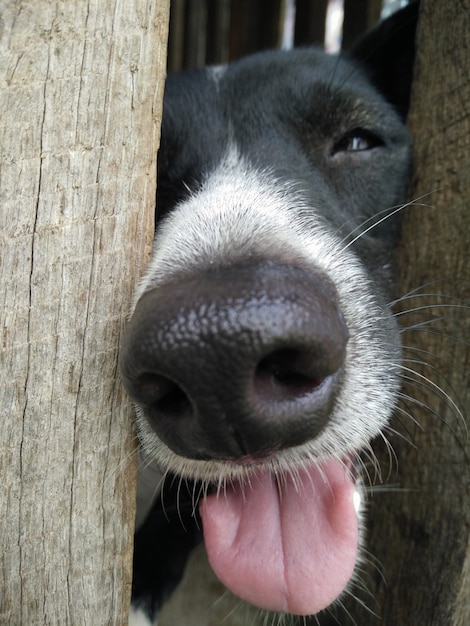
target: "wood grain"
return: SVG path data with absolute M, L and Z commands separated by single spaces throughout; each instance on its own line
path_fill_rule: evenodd
M 130 405 L 123 393 L 117 371 L 118 345 L 134 287 L 149 254 L 152 239 L 156 173 L 169 3 L 165 0 L 36 1 L 2 2 L 0 53 L 0 168 L 1 305 L 2 327 L 0 405 L 0 474 L 3 484 L 0 494 L 0 623 L 21 626 L 39 624 L 125 624 L 130 591 L 135 475 Z
M 385 625 L 466 626 L 470 623 L 470 479 L 468 435 L 467 431 L 470 402 L 470 76 L 470 3 L 466 0 L 456 3 L 439 0 L 423 0 L 421 9 L 414 86 L 409 124 L 415 138 L 413 175 L 408 196 L 415 202 L 406 211 L 399 256 L 400 294 L 415 294 L 402 301 L 400 318 L 407 331 L 403 333 L 404 355 L 403 386 L 404 400 L 392 427 L 398 434 L 389 434 L 397 457 L 388 480 L 396 488 L 376 492 L 370 504 L 371 527 L 368 548 L 380 565 L 375 567 L 368 584 L 370 595 L 365 601 Z M 352 602 L 350 609 L 361 626 L 377 624 L 377 616 L 361 611 Z M 385 450 L 382 463 L 385 478 L 391 461 Z

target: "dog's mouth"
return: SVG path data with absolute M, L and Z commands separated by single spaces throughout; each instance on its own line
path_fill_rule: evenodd
M 306 462 L 302 468 L 278 475 L 261 464 L 253 469 L 248 478 L 231 480 L 222 487 L 206 490 L 198 505 L 201 518 L 205 545 L 210 564 L 221 582 L 237 596 L 257 607 L 271 611 L 302 615 L 314 614 L 328 607 L 345 589 L 354 571 L 358 548 L 358 506 L 354 466 L 350 459 L 340 460 L 331 458 L 318 462 Z M 191 506 L 194 514 L 195 505 L 193 500 Z
M 356 563 L 358 540 L 358 519 L 355 507 L 355 485 L 350 472 L 341 462 L 331 459 L 280 478 L 267 471 L 259 470 L 251 478 L 249 484 L 232 483 L 223 493 L 209 495 L 200 503 L 205 545 L 210 563 L 220 580 L 239 597 L 263 609 L 302 615 L 314 614 L 327 607 L 341 594 L 351 577 Z

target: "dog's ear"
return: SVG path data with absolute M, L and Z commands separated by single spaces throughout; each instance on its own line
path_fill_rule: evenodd
M 393 14 L 352 45 L 347 54 L 361 63 L 368 73 L 372 82 L 377 88 L 405 119 L 408 111 L 413 73 L 413 64 L 415 56 L 415 36 L 419 10 L 419 1 L 415 1 Z

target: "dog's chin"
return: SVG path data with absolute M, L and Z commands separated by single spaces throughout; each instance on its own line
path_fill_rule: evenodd
M 318 458 L 307 453 L 309 446 L 301 446 L 302 456 L 298 448 L 279 452 L 259 458 L 251 456 L 235 460 L 205 462 L 182 458 L 167 449 L 168 473 L 180 481 L 191 480 L 192 511 L 200 513 L 205 546 L 210 565 L 221 582 L 238 597 L 254 606 L 267 611 L 295 615 L 313 615 L 331 605 L 344 591 L 353 576 L 356 565 L 360 540 L 359 521 L 360 495 L 354 454 L 347 453 L 343 456 Z M 162 458 L 161 449 L 157 458 Z

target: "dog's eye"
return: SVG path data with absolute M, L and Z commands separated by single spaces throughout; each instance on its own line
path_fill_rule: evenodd
M 371 132 L 363 129 L 354 129 L 345 135 L 334 145 L 332 153 L 334 155 L 340 152 L 363 152 L 384 145 L 382 140 L 378 136 Z

